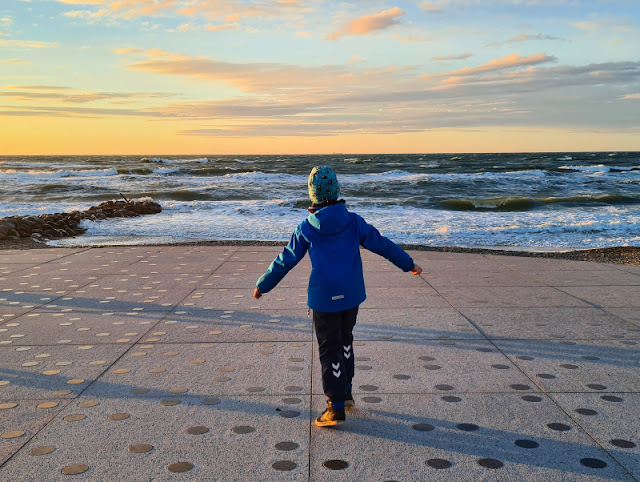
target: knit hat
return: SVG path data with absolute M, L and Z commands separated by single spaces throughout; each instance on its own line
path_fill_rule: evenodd
M 325 201 L 337 201 L 340 194 L 340 187 L 335 173 L 330 166 L 315 166 L 311 172 L 308 181 L 309 194 L 311 201 L 315 204 L 319 204 Z

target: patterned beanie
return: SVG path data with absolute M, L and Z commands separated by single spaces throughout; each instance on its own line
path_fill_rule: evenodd
M 337 201 L 340 194 L 340 187 L 335 173 L 329 166 L 315 166 L 311 172 L 308 181 L 309 194 L 311 201 L 315 204 L 320 204 L 325 201 Z

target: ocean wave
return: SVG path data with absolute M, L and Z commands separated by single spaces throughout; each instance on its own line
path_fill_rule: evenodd
M 579 172 L 586 173 L 606 173 L 610 172 L 615 173 L 617 172 L 622 173 L 626 173 L 634 171 L 640 171 L 640 166 L 625 166 L 609 165 L 600 164 L 596 165 L 569 165 L 561 166 L 557 169 L 563 170 Z
M 82 170 L 74 171 L 66 169 L 54 171 L 37 171 L 33 170 L 25 171 L 8 170 L 0 173 L 0 177 L 17 178 L 26 178 L 30 177 L 35 179 L 58 178 L 66 178 L 79 177 L 83 178 L 88 177 L 107 177 L 119 175 L 117 168 L 106 168 L 108 169 L 94 170 Z
M 510 212 L 527 211 L 546 206 L 555 205 L 559 205 L 586 206 L 599 204 L 604 205 L 617 205 L 640 204 L 640 198 L 610 194 L 593 196 L 549 197 L 542 198 L 520 197 L 503 197 L 483 199 L 451 199 L 438 202 L 437 206 L 443 209 L 455 211 L 503 211 Z
M 206 163 L 210 162 L 208 158 L 184 159 L 177 159 L 155 158 L 142 158 L 139 162 L 151 163 L 174 164 L 200 163 Z

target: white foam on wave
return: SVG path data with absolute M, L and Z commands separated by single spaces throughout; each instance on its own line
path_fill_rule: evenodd
M 394 170 L 381 173 L 355 174 L 351 174 L 339 176 L 339 180 L 355 184 L 367 183 L 402 182 L 416 182 L 432 180 L 447 181 L 454 182 L 460 180 L 491 180 L 497 182 L 512 182 L 529 178 L 536 178 L 545 177 L 546 173 L 541 170 L 530 170 L 499 172 L 446 173 L 413 173 L 401 170 Z
M 153 170 L 153 174 L 160 174 L 160 175 L 164 174 L 168 174 L 175 173 L 181 171 L 181 169 L 179 168 L 158 168 Z
M 399 243 L 444 246 L 484 246 L 488 245 L 591 248 L 621 245 L 640 245 L 640 236 L 633 228 L 640 220 L 640 207 L 625 209 L 613 206 L 595 209 L 568 209 L 560 212 L 532 211 L 514 213 L 494 212 L 490 214 L 474 212 L 453 212 L 402 206 L 362 205 L 351 203 L 349 209 L 360 214 L 386 236 Z M 168 236 L 176 241 L 211 239 L 240 240 L 262 240 L 287 241 L 294 229 L 309 214 L 303 209 L 296 209 L 290 200 L 267 201 L 231 201 L 219 202 L 197 201 L 164 204 L 163 213 L 135 218 L 112 219 L 96 222 L 83 222 L 90 236 L 124 236 L 149 237 Z
M 0 161 L 0 165 L 4 167 L 11 168 L 21 168 L 19 167 L 31 168 L 32 171 L 34 167 L 35 168 L 47 168 L 54 169 L 58 168 L 65 169 L 82 169 L 86 167 L 86 165 L 82 164 L 54 163 L 36 162 L 5 161 Z
M 149 159 L 150 162 L 168 164 L 176 164 L 199 163 L 206 163 L 210 162 L 208 158 L 186 159 L 178 159 L 154 158 Z
M 4 178 L 14 180 L 40 180 L 48 182 L 52 179 L 73 178 L 100 177 L 105 177 L 118 176 L 119 174 L 116 168 L 108 168 L 110 169 L 94 170 L 71 170 L 65 169 L 54 171 L 40 171 L 32 170 L 26 171 L 8 170 L 0 173 L 0 178 Z

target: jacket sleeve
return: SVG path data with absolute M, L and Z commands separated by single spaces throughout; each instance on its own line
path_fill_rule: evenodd
M 309 243 L 302 233 L 302 224 L 300 224 L 293 233 L 289 242 L 280 255 L 276 257 L 267 270 L 259 279 L 256 284 L 257 287 L 261 293 L 267 293 L 273 289 L 284 277 L 290 270 L 294 268 L 297 264 L 305 255 L 309 247 Z
M 358 216 L 358 229 L 360 240 L 360 245 L 369 250 L 385 258 L 404 271 L 407 272 L 414 268 L 414 261 L 407 253 L 391 240 L 384 236 L 373 226 L 368 224 L 362 217 Z

